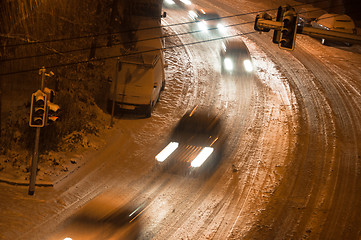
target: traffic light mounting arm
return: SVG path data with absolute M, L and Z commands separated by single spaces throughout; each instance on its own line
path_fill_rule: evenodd
M 282 27 L 280 33 L 279 40 L 278 44 L 281 49 L 292 50 L 294 49 L 296 37 L 298 20 L 298 13 L 297 15 L 293 8 L 289 9 L 289 10 L 284 12 L 282 18 Z
M 312 36 L 310 37 L 324 38 L 337 41 L 357 44 L 361 44 L 361 35 L 357 35 L 348 33 L 344 33 L 330 30 L 319 29 L 311 27 L 302 27 L 302 26 L 297 28 L 297 34 L 302 34 Z
M 361 35 L 357 35 L 348 33 L 344 33 L 330 30 L 318 29 L 311 27 L 309 27 L 297 26 L 297 32 L 295 33 L 299 34 L 308 35 L 314 37 L 332 39 L 332 40 L 341 41 L 358 44 L 361 44 Z M 262 29 L 267 29 L 267 30 L 271 29 L 280 31 L 282 30 L 283 22 L 274 21 L 269 19 L 265 19 L 262 14 L 256 16 L 255 24 L 254 29 L 258 31 L 262 31 Z

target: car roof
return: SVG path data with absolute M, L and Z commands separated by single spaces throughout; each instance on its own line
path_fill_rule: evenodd
M 222 120 L 221 119 L 221 114 L 218 114 L 212 110 L 209 109 L 204 107 L 201 107 L 197 105 L 191 110 L 187 111 L 187 112 L 180 120 L 177 125 L 176 130 L 184 131 L 207 132 L 211 132 L 219 128 L 220 125 Z
M 195 9 L 195 11 L 199 14 L 203 15 L 204 16 L 206 15 L 209 16 L 207 15 L 212 16 L 219 17 L 219 14 L 215 11 L 210 9 L 198 8 L 200 9 Z
M 230 40 L 225 40 L 224 43 L 226 48 L 228 49 L 247 48 L 245 42 L 244 44 L 243 40 L 239 39 L 228 39 Z

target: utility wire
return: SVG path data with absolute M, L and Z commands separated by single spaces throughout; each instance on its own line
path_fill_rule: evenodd
M 87 48 L 82 48 L 64 51 L 60 52 L 56 52 L 43 54 L 29 56 L 19 57 L 8 59 L 4 59 L 0 60 L 0 62 L 6 62 L 10 61 L 26 59 L 31 58 L 35 58 L 48 56 L 55 55 L 61 55 L 74 52 L 90 50 L 92 48 L 90 47 L 85 47 Z M 114 44 L 112 46 L 137 43 L 147 41 L 166 38 L 178 36 L 181 36 L 189 34 L 194 34 L 204 31 L 202 30 L 197 30 L 193 31 L 190 31 L 181 33 L 164 35 L 165 36 L 149 38 L 131 41 Z M 254 23 L 254 21 L 249 21 L 251 22 L 245 22 L 227 25 L 225 26 L 226 28 L 243 25 L 247 24 Z M 107 45 L 103 45 L 101 46 L 97 46 L 96 49 L 107 48 L 109 47 Z M 218 28 L 211 28 L 207 30 L 215 30 Z
M 72 40 L 87 38 L 91 38 L 95 37 L 104 36 L 111 34 L 118 34 L 127 33 L 135 31 L 150 30 L 158 28 L 167 27 L 171 27 L 183 25 L 188 24 L 194 23 L 197 21 L 191 21 L 187 22 L 184 22 L 171 24 L 163 26 L 159 26 L 143 28 L 139 29 L 132 29 L 124 31 L 109 33 L 110 32 L 105 33 L 93 34 L 82 36 L 67 38 L 54 39 L 50 40 L 39 41 L 35 41 L 24 43 L 15 44 L 11 45 L 7 45 L 6 47 L 11 47 L 24 46 L 47 43 Z M 244 16 L 254 14 L 271 11 L 277 10 L 279 8 L 273 8 L 269 9 L 266 9 L 266 10 L 250 12 L 226 16 L 218 18 L 210 19 L 211 20 L 221 19 L 226 18 L 230 18 Z M 296 7 L 317 3 L 326 2 L 329 0 L 319 0 L 321 1 L 316 1 L 308 3 L 303 3 L 294 5 L 291 7 Z M 3 36 L 6 37 L 6 35 Z
M 6 62 L 25 59 L 42 57 L 54 55 L 61 55 L 75 52 L 86 51 L 92 49 L 92 47 L 87 47 L 85 48 L 81 48 L 75 49 L 59 52 L 46 53 L 37 55 L 33 55 L 21 57 L 17 57 L 8 59 L 1 59 L 0 62 Z M 193 34 L 199 32 L 201 32 L 201 30 L 195 30 L 197 31 L 192 31 L 175 34 L 172 34 L 159 37 L 156 37 L 144 39 L 132 41 L 118 43 L 112 45 L 114 46 L 126 44 L 133 44 L 139 42 L 147 41 L 152 40 L 170 37 L 186 35 L 187 34 Z M 224 27 L 231 27 L 254 23 L 254 21 L 250 21 L 252 22 L 245 22 L 234 24 L 227 25 Z M 96 46 L 95 49 L 99 49 L 109 47 L 106 45 L 102 45 L 100 46 Z M 217 18 L 214 18 L 206 20 L 207 21 L 222 19 L 228 17 L 221 17 Z M 317 11 L 319 11 L 319 9 L 315 10 L 311 10 L 302 13 L 307 13 Z M 159 26 L 156 27 L 140 29 L 141 30 L 159 28 Z M 331 18 L 334 16 L 330 16 L 331 17 L 320 18 L 322 19 Z M 187 24 L 192 23 L 196 23 L 196 21 L 192 21 L 194 22 L 187 22 Z M 178 25 L 181 24 L 186 24 L 184 23 L 177 23 Z M 247 15 L 252 13 L 248 13 L 244 15 Z M 173 25 L 171 24 L 172 25 L 167 25 L 167 27 Z M 215 30 L 213 29 L 208 29 L 211 30 Z M 231 15 L 234 16 L 236 15 Z
M 253 32 L 242 33 L 228 36 L 209 39 L 187 43 L 161 48 L 153 49 L 144 51 L 134 52 L 119 55 L 100 58 L 95 59 L 91 60 L 86 60 L 68 63 L 54 65 L 52 66 L 47 66 L 47 68 L 54 69 L 52 68 L 57 68 L 69 66 L 80 64 L 90 63 L 98 61 L 106 60 L 124 57 L 134 55 L 158 51 L 171 49 L 181 47 L 194 45 L 204 43 L 220 40 L 236 37 L 250 34 L 257 33 L 256 31 L 251 31 Z M 30 69 L 27 69 L 15 72 L 1 73 L 0 76 L 4 76 L 22 73 L 37 71 L 40 69 L 38 68 L 34 68 Z
M 69 63 L 59 64 L 51 66 L 46 67 L 48 68 L 57 68 L 74 65 L 87 63 L 104 60 L 112 59 L 120 57 L 123 57 L 145 53 L 162 50 L 164 50 L 185 46 L 195 45 L 198 44 L 203 43 L 220 40 L 239 36 L 251 34 L 256 33 L 256 31 L 252 31 L 254 32 L 250 32 L 239 34 L 229 36 L 210 39 L 188 43 L 176 45 L 168 47 L 161 48 L 144 51 L 128 53 L 129 54 L 123 54 L 119 55 L 100 58 L 92 60 L 86 60 Z M 38 71 L 38 68 L 35 68 L 31 69 L 27 69 L 19 71 L 4 73 L 0 73 L 0 76 L 4 76 L 27 72 Z M 201 30 L 197 30 L 197 31 L 181 33 L 182 34 L 175 34 L 167 36 L 166 37 L 174 36 L 178 36 L 191 33 L 201 32 Z M 237 24 L 227 25 L 227 27 L 235 26 L 245 24 L 254 23 L 254 21 L 250 22 L 246 22 Z M 159 39 L 164 37 L 157 37 L 153 39 Z M 208 30 L 213 30 L 218 28 L 212 28 Z M 144 39 L 146 40 L 142 40 L 142 41 L 149 40 L 151 39 Z

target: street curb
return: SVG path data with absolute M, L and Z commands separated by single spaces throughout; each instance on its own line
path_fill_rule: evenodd
M 0 182 L 3 183 L 10 184 L 8 185 L 23 186 L 29 186 L 29 182 L 27 182 L 24 180 L 18 180 L 8 179 L 0 178 Z M 51 182 L 45 181 L 37 181 L 37 184 L 36 182 L 35 186 L 44 187 L 52 187 L 55 185 Z

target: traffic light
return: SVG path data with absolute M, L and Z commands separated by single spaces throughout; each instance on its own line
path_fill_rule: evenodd
M 277 22 L 281 22 L 283 21 L 283 17 L 284 13 L 290 9 L 291 7 L 288 5 L 284 6 L 281 6 L 278 8 L 276 20 Z M 278 44 L 280 40 L 280 36 L 281 32 L 280 30 L 274 30 L 273 40 L 273 44 L 274 43 Z
M 284 12 L 282 21 L 283 23 L 281 30 L 279 41 L 279 46 L 281 49 L 292 50 L 294 49 L 296 36 L 297 32 L 298 16 L 294 10 L 295 9 L 291 9 L 285 12 Z
M 45 124 L 46 120 L 46 116 L 47 106 L 46 107 L 47 101 L 47 96 L 43 91 L 39 90 L 32 94 L 31 104 L 30 115 L 29 126 L 32 127 L 43 127 Z
M 45 87 L 44 91 L 47 96 L 47 100 L 46 117 L 46 125 L 52 125 L 59 117 L 59 113 L 60 109 L 59 105 L 53 103 L 55 93 L 52 89 L 46 88 Z

